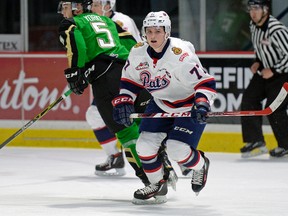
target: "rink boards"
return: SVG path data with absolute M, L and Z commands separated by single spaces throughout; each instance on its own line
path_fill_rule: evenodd
M 2 73 L 2 77 L 0 81 L 0 106 L 1 110 L 0 115 L 0 141 L 3 142 L 19 129 L 27 122 L 43 111 L 46 107 L 57 99 L 62 94 L 67 91 L 67 85 L 64 76 L 63 71 L 67 66 L 67 60 L 64 53 L 27 53 L 23 54 L 19 53 L 2 53 L 0 56 L 0 62 Z M 85 114 L 86 110 L 90 104 L 92 97 L 91 90 L 87 89 L 82 96 L 73 95 L 73 94 L 43 117 L 40 121 L 36 122 L 29 128 L 10 143 L 8 146 L 74 147 L 87 148 L 100 148 L 99 144 L 95 138 L 93 132 L 85 121 Z M 243 91 L 247 86 L 251 78 L 251 73 L 249 67 L 253 58 L 253 53 L 221 53 L 200 53 L 198 54 L 204 68 L 215 77 L 218 96 L 212 107 L 212 111 L 218 112 L 239 110 Z M 200 142 L 200 148 L 206 151 L 227 152 L 238 152 L 242 144 L 240 121 L 239 117 L 223 117 L 219 118 L 211 118 Z M 268 144 L 274 147 L 276 143 L 271 131 L 268 129 L 265 133 L 266 140 Z M 266 125 L 268 121 L 264 119 Z
M 88 128 L 83 130 L 79 129 L 57 129 L 29 128 L 7 145 L 10 146 L 20 146 L 43 147 L 54 147 L 89 148 L 100 148 L 100 145 L 96 139 L 92 131 Z M 235 127 L 236 131 L 227 130 L 227 132 L 219 130 L 219 128 L 224 127 L 217 124 L 208 124 L 206 129 L 204 132 L 199 144 L 199 149 L 210 152 L 225 152 L 238 153 L 240 148 L 243 146 L 242 141 L 241 132 Z M 0 142 L 3 142 L 20 128 L 1 128 Z M 268 126 L 265 135 L 265 139 L 267 143 L 267 147 L 270 148 L 276 147 L 276 142 L 272 132 L 270 132 Z M 232 125 L 226 125 L 226 127 L 233 127 Z

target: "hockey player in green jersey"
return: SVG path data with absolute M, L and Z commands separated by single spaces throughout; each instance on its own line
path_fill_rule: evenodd
M 115 133 L 125 151 L 126 158 L 135 171 L 136 176 L 140 178 L 144 184 L 147 184 L 147 177 L 143 171 L 142 166 L 135 149 L 136 141 L 139 135 L 137 123 L 129 127 L 118 124 L 113 120 L 112 107 L 111 101 L 119 93 L 119 84 L 121 76 L 121 72 L 129 53 L 127 49 L 121 45 L 116 26 L 110 18 L 92 13 L 89 13 L 88 6 L 93 2 L 84 0 L 75 0 L 71 1 L 60 1 L 57 11 L 61 12 L 65 19 L 62 20 L 59 27 L 59 35 L 60 41 L 67 50 L 68 68 L 64 70 L 67 81 L 71 90 L 77 95 L 81 95 L 89 84 L 91 84 L 94 98 L 96 99 L 96 105 L 105 123 L 112 133 Z M 123 168 L 125 162 L 115 155 L 115 157 L 111 157 L 110 166 L 114 166 L 114 168 Z
M 107 156 L 107 160 L 102 163 L 96 164 L 95 169 L 95 174 L 102 176 L 116 176 L 125 175 L 125 167 L 121 168 L 115 169 L 111 166 L 109 166 L 110 158 L 115 155 L 119 155 L 119 160 L 124 160 L 122 155 L 117 147 L 117 139 L 115 134 L 111 133 L 108 128 L 105 124 L 97 108 L 95 98 L 92 102 L 88 108 L 86 112 L 86 121 L 91 127 L 96 138 L 99 142 L 102 148 Z M 116 12 L 112 11 L 112 7 L 116 4 L 116 0 L 93 0 L 93 3 L 91 5 L 91 12 L 108 17 L 118 24 L 116 25 L 121 44 L 129 51 L 137 43 L 135 39 L 138 38 L 140 43 L 140 37 L 139 32 L 133 20 L 129 17 L 121 13 Z M 142 103 L 137 105 L 137 112 L 144 112 L 147 103 L 143 103 L 144 100 L 148 102 L 151 96 L 145 89 L 139 93 L 138 97 L 138 101 Z M 108 10 L 110 11 L 105 14 L 102 10 L 104 4 L 105 6 L 105 11 Z M 111 16 L 117 14 L 119 16 Z

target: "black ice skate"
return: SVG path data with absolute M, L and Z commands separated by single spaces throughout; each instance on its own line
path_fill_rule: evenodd
M 167 183 L 166 180 L 163 179 L 158 182 L 159 183 L 154 184 L 150 184 L 150 185 L 145 187 L 134 192 L 134 198 L 132 201 L 133 204 L 140 205 L 159 204 L 166 203 L 167 201 L 166 195 L 168 191 L 167 187 Z
M 197 195 L 198 195 L 200 191 L 204 188 L 207 180 L 208 171 L 210 163 L 209 159 L 205 157 L 203 152 L 201 150 L 200 152 L 201 156 L 204 158 L 205 162 L 203 166 L 200 170 L 193 170 L 192 179 L 191 181 L 192 189 L 196 194 Z
M 126 174 L 124 167 L 125 164 L 122 152 L 119 152 L 119 153 L 112 155 L 108 156 L 106 162 L 96 165 L 95 170 L 95 174 L 101 176 L 122 176 Z
M 168 186 L 171 186 L 174 191 L 176 191 L 176 184 L 178 180 L 178 177 L 170 161 L 163 145 L 161 145 L 158 152 L 158 156 L 159 156 L 163 164 L 164 168 L 164 174 L 165 172 L 164 179 L 168 181 Z
M 266 142 L 260 141 L 256 142 L 247 143 L 243 148 L 240 149 L 240 150 L 242 154 L 241 155 L 242 158 L 248 158 L 264 154 L 268 153 L 268 150 L 265 143 Z
M 271 157 L 275 158 L 279 158 L 286 157 L 284 158 L 288 157 L 288 150 L 280 147 L 278 147 L 274 149 L 269 152 L 270 156 Z

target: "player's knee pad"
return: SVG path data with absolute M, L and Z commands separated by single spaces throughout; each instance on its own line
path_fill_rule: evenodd
M 96 129 L 105 127 L 106 125 L 103 120 L 96 106 L 94 105 L 90 105 L 92 106 L 89 106 L 86 112 L 86 119 L 87 123 L 91 126 L 92 129 Z
M 154 133 L 142 131 L 137 141 L 136 147 L 137 153 L 141 156 L 145 157 L 146 156 L 156 155 L 161 144 L 161 143 L 166 136 L 166 133 Z
M 183 142 L 176 140 L 168 139 L 166 142 L 166 149 L 167 153 L 171 159 L 178 162 L 184 160 L 189 157 L 190 154 L 191 156 L 191 149 L 189 145 Z

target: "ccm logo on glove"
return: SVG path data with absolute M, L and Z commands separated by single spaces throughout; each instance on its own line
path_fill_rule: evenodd
M 72 72 L 68 74 L 65 74 L 65 77 L 69 79 L 70 78 L 74 78 L 72 77 L 78 76 L 78 71 L 74 71 L 76 72 Z
M 113 98 L 112 104 L 114 107 L 118 105 L 118 104 L 127 103 L 134 104 L 133 99 L 130 97 L 124 96 L 120 96 L 118 97 L 114 99 Z

